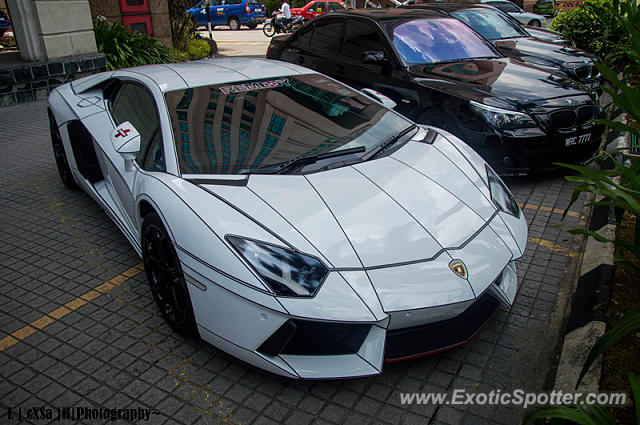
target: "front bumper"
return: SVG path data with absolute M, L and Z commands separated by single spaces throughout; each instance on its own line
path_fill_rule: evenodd
M 500 175 L 524 175 L 542 172 L 559 168 L 555 163 L 570 163 L 575 164 L 583 162 L 591 158 L 597 153 L 604 130 L 602 126 L 595 125 L 589 129 L 566 133 L 560 133 L 556 132 L 545 136 L 529 138 L 516 138 L 503 136 L 494 143 L 490 145 L 483 143 L 471 145 Z M 590 142 L 566 146 L 566 139 L 573 137 L 580 136 L 590 134 Z

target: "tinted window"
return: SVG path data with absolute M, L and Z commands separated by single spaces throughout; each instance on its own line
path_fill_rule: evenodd
M 311 24 L 304 27 L 295 33 L 294 37 L 295 37 L 294 43 L 299 46 L 308 46 L 310 42 L 313 32 L 314 26 L 315 25 Z
M 521 29 L 501 13 L 494 10 L 484 9 L 471 9 L 467 10 L 463 10 L 450 13 L 468 25 L 484 37 L 491 40 L 520 37 L 528 36 L 528 34 Z
M 162 150 L 161 135 L 159 129 L 158 117 L 155 102 L 151 94 L 144 88 L 138 85 L 124 83 L 117 92 L 115 99 L 111 105 L 111 113 L 115 122 L 119 125 L 127 121 L 131 123 L 139 133 L 141 137 L 140 144 L 141 148 L 136 158 L 136 162 L 145 168 L 157 171 L 164 171 L 164 156 Z M 152 161 L 146 161 L 145 159 L 151 145 L 155 145 L 153 157 Z
M 308 11 L 313 12 L 326 12 L 326 2 L 316 2 L 312 4 L 308 10 Z
M 385 28 L 403 61 L 408 65 L 441 62 L 470 58 L 491 57 L 498 57 L 487 41 L 477 35 L 473 30 L 463 23 L 455 19 L 449 18 L 431 18 L 429 19 L 418 19 L 407 21 L 398 21 L 387 24 Z
M 343 20 L 335 19 L 327 19 L 315 22 L 315 27 L 311 41 L 311 47 L 318 49 L 329 50 L 337 50 L 342 31 Z
M 375 25 L 364 21 L 352 20 L 346 27 L 341 51 L 342 55 L 346 56 L 360 62 L 365 51 L 385 51 L 384 45 Z
M 487 2 L 491 5 L 503 11 L 503 12 L 512 13 L 520 13 L 521 11 L 515 4 L 508 2 Z
M 331 2 L 329 3 L 328 4 L 328 8 L 329 12 L 338 11 L 344 11 L 346 8 L 339 3 L 335 2 Z
M 248 169 L 263 168 L 299 157 L 362 146 L 370 148 L 412 124 L 401 116 L 385 108 L 358 92 L 319 74 L 309 74 L 270 80 L 257 80 L 234 85 L 217 85 L 167 92 L 166 99 L 171 118 L 181 173 L 220 174 L 241 173 Z

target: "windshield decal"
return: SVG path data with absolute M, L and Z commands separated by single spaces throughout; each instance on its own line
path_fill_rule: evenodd
M 276 80 L 272 80 L 260 82 L 256 82 L 236 85 L 220 87 L 221 92 L 226 95 L 232 93 L 237 93 L 258 90 L 269 89 L 286 86 L 288 87 L 291 85 L 289 79 L 280 79 Z

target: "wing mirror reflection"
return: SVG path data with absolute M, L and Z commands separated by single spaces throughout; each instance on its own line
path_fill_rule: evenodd
M 369 64 L 381 64 L 385 62 L 386 62 L 386 60 L 385 55 L 383 51 L 366 51 L 362 53 L 362 63 Z
M 364 94 L 375 101 L 392 110 L 397 104 L 392 99 L 381 93 L 371 89 L 365 88 L 360 91 Z
M 125 171 L 133 171 L 133 163 L 140 149 L 140 135 L 133 125 L 127 121 L 116 127 L 111 133 L 111 141 L 114 148 L 117 152 L 121 154 L 125 162 Z

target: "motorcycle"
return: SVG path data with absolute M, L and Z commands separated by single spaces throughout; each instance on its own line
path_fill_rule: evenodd
M 302 26 L 303 22 L 303 16 L 298 16 L 294 17 L 286 24 L 284 24 L 273 16 L 270 20 L 265 23 L 263 27 L 263 33 L 268 37 L 273 37 L 277 33 L 292 33 Z

